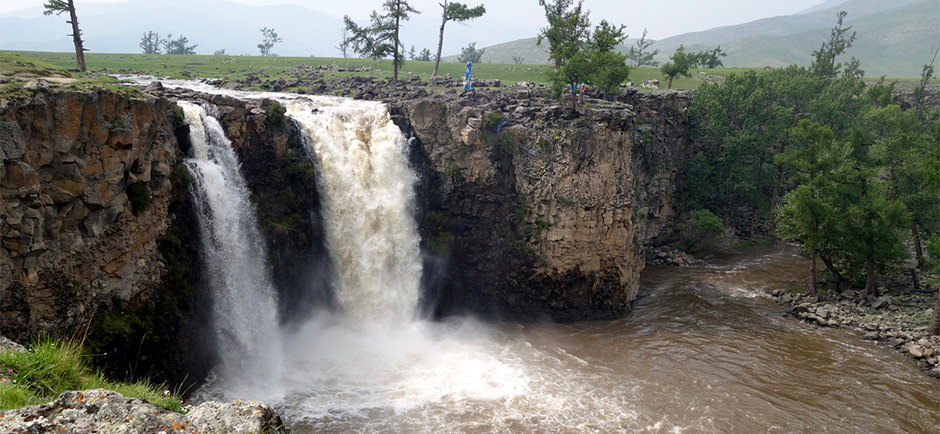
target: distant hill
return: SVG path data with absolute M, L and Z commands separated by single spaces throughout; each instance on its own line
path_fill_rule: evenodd
M 743 24 L 684 34 L 657 41 L 653 48 L 660 50 L 659 62 L 664 62 L 681 43 L 690 51 L 700 51 L 720 46 L 729 55 L 723 59 L 725 66 L 759 67 L 795 64 L 808 65 L 811 61 L 811 53 L 829 38 L 830 29 L 836 24 L 836 12 L 845 9 L 848 13 L 844 25 L 852 25 L 857 34 L 856 42 L 847 54 L 859 58 L 867 76 L 918 77 L 924 63 L 929 61 L 932 50 L 940 44 L 940 3 L 936 0 L 829 0 L 795 15 L 766 18 Z M 524 57 L 526 63 L 549 63 L 545 47 L 536 47 L 534 37 L 486 47 L 483 62 L 512 63 L 512 56 Z M 628 40 L 626 46 L 632 45 L 634 40 Z
M 537 46 L 537 38 L 533 37 L 503 43 L 486 47 L 481 61 L 484 63 L 495 63 L 510 64 L 514 63 L 513 57 L 521 57 L 523 64 L 544 64 L 549 63 L 549 60 L 546 42 L 541 46 Z M 458 56 L 454 55 L 450 56 L 443 56 L 441 61 L 450 62 L 456 62 Z

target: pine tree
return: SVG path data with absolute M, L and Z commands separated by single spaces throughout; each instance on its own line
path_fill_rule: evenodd
M 393 79 L 398 80 L 398 70 L 404 63 L 404 49 L 400 39 L 400 30 L 402 21 L 407 21 L 412 13 L 421 13 L 410 6 L 406 0 L 386 0 L 383 5 L 385 12 L 382 16 L 375 11 L 370 14 L 371 25 L 367 27 L 359 27 L 348 15 L 344 17 L 345 27 L 350 36 L 343 41 L 349 44 L 356 53 L 377 59 L 391 55 L 393 59 Z
M 68 35 L 72 37 L 76 55 L 76 68 L 82 72 L 86 71 L 86 66 L 84 56 L 85 49 L 83 45 L 83 41 L 81 37 L 82 32 L 79 27 L 77 16 L 73 0 L 49 0 L 43 4 L 44 9 L 43 14 L 48 15 L 54 14 L 59 15 L 65 12 L 69 12 L 69 19 L 67 22 L 72 26 L 72 34 Z
M 439 38 L 437 51 L 435 59 L 435 65 L 432 73 L 432 77 L 436 77 L 438 73 L 441 56 L 445 26 L 448 21 L 462 22 L 482 16 L 486 12 L 485 8 L 482 4 L 475 7 L 471 8 L 464 4 L 456 2 L 449 2 L 445 0 L 439 5 L 443 8 L 442 15 L 442 19 L 439 31 Z

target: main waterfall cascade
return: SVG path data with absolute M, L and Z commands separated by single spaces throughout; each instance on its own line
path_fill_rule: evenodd
M 397 126 L 392 123 L 383 104 L 321 98 L 316 106 L 309 98 L 286 101 L 288 116 L 297 121 L 306 134 L 309 153 L 316 161 L 328 247 L 335 270 L 336 297 L 346 316 L 355 323 L 371 321 L 402 325 L 412 321 L 417 306 L 421 274 L 419 239 L 413 216 L 414 176 L 405 157 L 405 140 Z
M 211 321 L 221 364 L 218 374 L 228 378 L 243 378 L 244 372 L 270 372 L 272 367 L 280 366 L 280 357 L 276 294 L 268 274 L 263 238 L 258 230 L 250 195 L 240 171 L 238 160 L 218 121 L 197 104 L 180 101 L 190 132 L 193 156 L 184 161 L 193 181 L 192 191 L 199 220 L 203 256 L 212 297 Z M 253 373 L 252 379 L 259 379 Z
M 196 395 L 216 399 L 262 399 L 277 406 L 294 432 L 456 432 L 785 432 L 794 431 L 863 432 L 935 432 L 940 423 L 940 409 L 936 409 L 936 384 L 901 357 L 837 329 L 820 329 L 785 318 L 765 293 L 788 284 L 805 269 L 805 262 L 791 251 L 765 247 L 704 267 L 649 267 L 641 283 L 644 293 L 629 316 L 617 320 L 566 324 L 479 323 L 466 318 L 433 323 L 416 318 L 421 270 L 418 236 L 410 213 L 415 178 L 406 165 L 404 140 L 381 104 L 326 97 L 228 91 L 196 83 L 163 83 L 246 99 L 270 98 L 280 101 L 305 134 L 316 167 L 339 312 L 316 312 L 306 324 L 286 330 L 265 326 L 272 339 L 240 338 L 235 349 L 263 358 L 240 376 L 220 375 Z M 218 157 L 235 163 L 223 140 L 216 151 L 212 144 L 218 132 L 211 118 L 199 112 L 207 128 L 194 128 L 194 147 L 206 133 L 207 152 L 186 162 L 201 184 L 228 177 L 208 162 Z M 269 310 L 242 300 L 241 305 L 268 319 L 232 316 L 236 323 L 277 321 L 272 296 Z M 223 276 L 254 267 L 241 262 L 235 266 L 208 263 L 210 274 Z M 253 294 L 270 294 L 270 284 L 263 278 L 252 284 Z M 242 235 L 258 254 L 264 251 L 250 230 Z M 207 261 L 236 261 L 221 253 L 207 252 Z M 188 120 L 200 109 L 185 105 Z M 232 337 L 239 334 L 236 324 L 226 324 Z M 199 212 L 215 218 L 207 203 Z M 219 246 L 224 235 L 205 241 Z M 239 380 L 263 378 L 247 386 Z M 235 220 L 251 221 L 250 212 Z M 254 260 L 263 269 L 263 257 Z

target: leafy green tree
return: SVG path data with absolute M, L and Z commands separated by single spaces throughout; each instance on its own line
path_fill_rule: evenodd
M 276 44 L 284 41 L 276 32 L 273 28 L 264 27 L 259 30 L 262 34 L 262 42 L 257 45 L 260 51 L 260 55 L 263 57 L 272 56 L 277 56 L 277 54 L 271 51 Z
M 857 168 L 856 176 L 838 187 L 838 201 L 835 206 L 842 211 L 840 215 L 840 226 L 836 231 L 842 235 L 840 248 L 845 263 L 852 271 L 863 270 L 865 278 L 865 293 L 876 294 L 876 275 L 898 265 L 906 256 L 903 233 L 910 223 L 910 218 L 902 203 L 887 198 L 888 187 L 885 181 L 875 175 L 879 167 Z
M 703 51 L 696 55 L 696 65 L 700 65 L 702 68 L 713 69 L 723 66 L 723 63 L 720 58 L 728 55 L 721 50 L 720 46 L 714 48 L 716 49 Z
M 797 187 L 786 194 L 780 213 L 779 224 L 776 229 L 779 236 L 784 239 L 801 243 L 803 251 L 810 259 L 808 293 L 816 295 L 817 269 L 817 258 L 821 254 L 825 257 L 832 254 L 832 246 L 838 242 L 834 229 L 836 221 L 836 211 L 828 194 L 833 187 L 834 177 L 843 167 L 851 164 L 849 148 L 837 142 L 831 128 L 818 123 L 803 119 L 791 132 L 794 141 L 800 144 L 788 153 L 777 155 L 777 160 L 789 168 Z
M 419 53 L 416 59 L 416 60 L 421 61 L 430 61 L 432 55 L 429 49 L 425 48 L 419 52 Z
M 627 56 L 614 50 L 628 37 L 624 32 L 625 26 L 613 26 L 603 19 L 600 24 L 595 27 L 589 46 L 589 72 L 587 76 L 587 83 L 597 87 L 606 95 L 612 94 L 629 76 L 629 69 L 626 64 Z
M 198 45 L 187 45 L 189 41 L 185 36 L 181 35 L 174 40 L 172 34 L 168 34 L 166 38 L 162 42 L 165 54 L 175 54 L 190 55 L 195 54 L 195 49 Z
M 147 54 L 159 54 L 162 40 L 157 32 L 152 31 L 148 31 L 143 34 L 139 45 L 142 50 L 142 53 Z
M 708 208 L 717 213 L 726 221 L 738 227 L 750 223 L 752 235 L 760 218 L 768 217 L 772 229 L 779 199 L 789 189 L 786 168 L 774 159 L 795 145 L 788 132 L 802 119 L 810 119 L 830 126 L 837 135 L 845 133 L 854 123 L 854 118 L 866 101 L 859 97 L 865 86 L 863 82 L 850 79 L 824 80 L 803 67 L 792 66 L 770 70 L 729 74 L 722 83 L 702 85 L 697 91 L 690 110 L 693 137 L 702 145 L 702 152 L 690 158 L 688 180 L 679 194 L 686 209 Z
M 696 210 L 689 213 L 687 218 L 683 222 L 678 225 L 680 248 L 685 251 L 693 253 L 698 253 L 706 250 L 725 233 L 726 229 L 721 220 L 709 210 Z
M 910 230 L 914 251 L 919 267 L 923 267 L 924 261 L 920 233 L 931 223 L 940 220 L 940 211 L 936 205 L 940 200 L 932 194 L 930 186 L 925 184 L 925 157 L 929 158 L 931 145 L 929 136 L 924 135 L 915 111 L 902 112 L 899 106 L 893 104 L 882 107 L 872 107 L 863 114 L 858 133 L 870 144 L 869 154 L 877 164 L 883 167 L 889 184 L 889 194 L 892 200 L 900 200 L 912 215 L 912 223 Z
M 581 50 L 588 36 L 590 24 L 587 12 L 582 12 L 582 0 L 578 0 L 575 6 L 573 0 L 539 0 L 539 4 L 543 7 L 549 26 L 540 30 L 536 43 L 540 46 L 544 40 L 549 42 L 549 57 L 553 62 L 556 70 L 562 67 Z
M 630 48 L 627 54 L 627 58 L 631 60 L 635 66 L 639 67 L 641 66 L 648 65 L 654 67 L 659 66 L 659 62 L 653 60 L 655 55 L 659 54 L 658 48 L 649 52 L 649 48 L 655 43 L 655 40 L 647 40 L 646 38 L 648 31 L 645 27 L 642 36 L 639 40 L 637 40 L 634 46 Z
M 810 69 L 820 77 L 831 79 L 837 77 L 841 71 L 843 76 L 861 79 L 865 74 L 860 68 L 859 61 L 853 57 L 848 63 L 837 63 L 836 59 L 851 47 L 856 37 L 856 32 L 848 33 L 854 26 L 843 27 L 843 21 L 848 12 L 840 11 L 837 15 L 837 25 L 831 30 L 830 39 L 822 44 L 820 48 L 812 53 L 813 59 Z
M 668 83 L 667 88 L 671 88 L 673 81 L 675 77 L 681 75 L 686 77 L 690 76 L 689 70 L 697 64 L 698 59 L 696 54 L 686 52 L 684 45 L 680 45 L 670 58 L 669 62 L 665 63 L 661 68 L 661 72 L 668 78 Z
M 466 4 L 444 0 L 440 5 L 442 8 L 442 19 L 439 31 L 439 38 L 437 52 L 435 58 L 435 65 L 432 73 L 432 77 L 437 77 L 441 57 L 444 34 L 445 26 L 448 21 L 463 22 L 480 17 L 486 12 L 485 8 L 482 4 L 472 8 L 468 7 Z
M 383 4 L 384 14 L 380 15 L 375 10 L 370 14 L 371 25 L 367 27 L 359 27 L 348 15 L 344 17 L 345 27 L 350 35 L 344 42 L 348 42 L 355 52 L 376 59 L 382 58 L 391 55 L 393 60 L 393 80 L 397 80 L 400 67 L 404 64 L 404 49 L 400 39 L 400 30 L 402 21 L 407 21 L 412 13 L 421 13 L 410 6 L 406 0 L 386 0 Z
M 866 157 L 858 148 L 868 147 L 864 140 L 853 137 L 848 141 L 841 141 L 835 138 L 828 127 L 803 119 L 793 133 L 795 140 L 804 144 L 779 157 L 793 172 L 793 181 L 798 187 L 787 194 L 780 215 L 778 234 L 788 239 L 802 242 L 814 262 L 817 254 L 826 262 L 827 268 L 841 278 L 842 272 L 864 276 L 866 294 L 876 294 L 876 275 L 898 265 L 906 256 L 903 233 L 910 223 L 909 215 L 903 203 L 891 198 L 889 181 L 882 176 L 882 168 L 876 161 Z
M 475 63 L 479 63 L 486 49 L 475 49 L 475 42 L 470 42 L 467 47 L 462 48 L 461 53 L 458 57 L 458 61 L 462 63 L 469 62 Z
M 626 56 L 614 50 L 627 37 L 623 32 L 624 26 L 614 26 L 603 20 L 589 35 L 588 40 L 584 42 L 582 47 L 570 57 L 564 65 L 550 74 L 553 90 L 556 96 L 560 95 L 565 86 L 570 83 L 586 83 L 597 87 L 607 95 L 621 84 L 629 76 L 629 69 L 626 64 Z M 572 98 L 572 106 L 576 106 L 577 98 Z
M 923 66 L 921 78 L 920 82 L 914 92 L 914 106 L 921 114 L 926 113 L 924 110 L 924 104 L 928 95 L 927 86 L 931 79 L 932 79 L 935 72 L 934 66 L 938 53 L 940 53 L 940 45 L 934 51 L 931 61 Z
M 86 71 L 86 66 L 84 56 L 84 48 L 76 12 L 73 0 L 49 0 L 43 4 L 43 14 L 48 16 L 54 14 L 59 15 L 65 12 L 69 13 L 69 20 L 66 21 L 72 26 L 72 33 L 68 36 L 72 36 L 76 59 L 76 68 L 82 72 Z
M 934 273 L 940 273 L 940 236 L 933 236 L 926 244 L 927 255 L 930 259 L 927 264 Z M 933 315 L 926 331 L 927 334 L 934 335 L 940 335 L 940 285 L 938 285 L 938 292 L 934 302 Z

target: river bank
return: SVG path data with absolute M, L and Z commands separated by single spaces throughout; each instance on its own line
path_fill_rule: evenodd
M 936 290 L 924 291 L 914 290 L 909 279 L 894 277 L 889 284 L 879 289 L 880 296 L 867 295 L 859 291 L 851 290 L 839 292 L 822 292 L 817 296 L 794 292 L 789 289 L 777 289 L 771 293 L 777 303 L 786 306 L 789 314 L 804 321 L 821 327 L 848 328 L 863 331 L 863 339 L 876 341 L 882 345 L 888 346 L 916 361 L 920 368 L 933 377 L 940 378 L 940 336 L 927 336 L 926 329 L 932 314 Z M 940 276 L 921 276 L 921 282 L 926 281 L 925 277 L 935 281 Z

